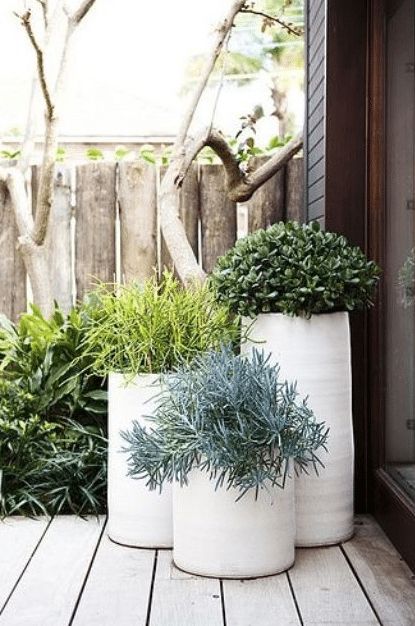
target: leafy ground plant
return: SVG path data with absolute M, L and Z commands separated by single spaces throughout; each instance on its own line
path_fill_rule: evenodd
M 218 304 L 213 293 L 208 286 L 195 286 L 185 289 L 169 272 L 165 272 L 160 283 L 154 277 L 142 285 L 134 284 L 116 287 L 102 284 L 91 298 L 93 308 L 90 313 L 91 323 L 86 333 L 83 349 L 92 363 L 92 368 L 98 375 L 105 375 L 110 372 L 122 372 L 131 376 L 142 373 L 158 373 L 172 370 L 181 362 L 189 362 L 197 354 L 227 342 L 237 341 L 239 337 L 239 321 L 232 316 L 226 304 Z
M 265 230 L 259 230 L 237 242 L 229 252 L 219 259 L 213 273 L 211 281 L 216 291 L 219 301 L 228 303 L 234 313 L 252 317 L 258 314 L 270 312 L 309 317 L 313 314 L 335 311 L 350 311 L 367 307 L 373 303 L 373 294 L 381 272 L 374 262 L 367 260 L 360 248 L 349 245 L 345 237 L 334 233 L 321 231 L 318 222 L 301 225 L 295 222 L 281 222 Z
M 175 480 L 186 483 L 189 472 L 195 468 L 208 472 L 218 487 L 236 488 L 241 498 L 249 489 L 258 490 L 269 485 L 284 486 L 289 459 L 294 459 L 299 470 L 306 470 L 309 464 L 317 470 L 319 462 L 317 451 L 326 446 L 328 431 L 324 424 L 317 422 L 306 402 L 299 400 L 295 385 L 280 380 L 278 368 L 271 366 L 264 354 L 254 350 L 252 360 L 234 354 L 227 346 L 219 351 L 198 355 L 191 364 L 181 366 L 175 373 L 164 378 L 165 390 L 160 397 L 158 409 L 149 420 L 154 423 L 154 428 L 146 428 L 135 421 L 131 431 L 122 434 L 126 442 L 125 451 L 128 455 L 129 472 L 134 478 L 146 480 L 150 489 L 161 488 L 164 483 Z
M 31 395 L 34 403 L 33 412 L 48 420 L 57 420 L 61 418 L 75 419 L 83 423 L 97 421 L 102 424 L 106 416 L 106 392 L 103 386 L 104 380 L 88 372 L 90 361 L 83 351 L 81 345 L 90 320 L 85 306 L 76 307 L 66 317 L 57 307 L 50 321 L 45 319 L 37 307 L 32 306 L 32 312 L 22 315 L 17 325 L 13 324 L 3 316 L 0 319 L 0 376 L 16 382 L 23 390 Z
M 29 515 L 69 513 L 81 515 L 102 513 L 105 509 L 106 493 L 106 440 L 102 429 L 93 426 L 85 427 L 73 421 L 58 424 L 47 422 L 35 415 L 24 419 L 0 419 L 0 516 L 17 515 Z

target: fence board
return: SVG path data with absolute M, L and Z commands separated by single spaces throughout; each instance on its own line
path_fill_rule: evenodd
M 119 165 L 119 181 L 118 198 L 120 210 L 121 256 L 121 277 L 124 282 L 135 280 L 140 282 L 152 276 L 157 264 L 157 171 L 154 165 L 143 162 L 124 162 Z
M 124 162 L 119 165 L 118 185 L 116 164 L 102 161 L 82 163 L 76 167 L 58 164 L 56 169 L 55 196 L 47 239 L 53 295 L 64 310 L 68 310 L 76 297 L 80 300 L 97 279 L 107 282 L 115 280 L 142 280 L 151 275 L 158 262 L 160 267 L 172 265 L 158 229 L 158 175 L 164 173 L 151 164 Z M 202 256 L 204 269 L 208 272 L 214 267 L 217 257 L 223 254 L 235 243 L 237 231 L 237 206 L 226 198 L 224 168 L 220 165 L 199 165 L 194 162 L 185 180 L 181 192 L 180 213 L 191 245 L 197 257 Z M 266 227 L 282 219 L 303 220 L 303 159 L 297 157 L 256 192 L 250 201 L 239 206 L 241 234 Z M 0 260 L 0 311 L 14 319 L 26 309 L 26 274 L 23 262 L 16 248 L 17 234 L 12 213 L 8 206 L 7 192 L 4 186 L 0 189 L 0 241 L 2 253 Z M 74 173 L 76 177 L 75 237 L 72 227 L 71 186 Z M 34 207 L 38 183 L 38 168 L 32 168 L 32 201 Z M 117 202 L 120 208 L 120 230 L 116 224 Z
M 1 252 L 0 257 L 0 312 L 15 322 L 19 315 L 26 310 L 26 274 L 23 260 L 17 248 L 17 240 L 18 232 L 15 223 L 14 215 L 7 189 L 4 183 L 0 183 L 0 248 Z
M 115 175 L 115 163 L 90 163 L 78 166 L 76 170 L 76 213 L 75 258 L 76 293 L 78 301 L 82 299 L 86 292 L 93 286 L 97 279 L 106 282 L 114 281 L 116 266 L 115 236 L 116 200 Z
M 288 163 L 286 167 L 286 219 L 303 222 L 305 218 L 304 184 L 304 171 L 303 158 L 293 158 Z
M 222 255 L 233 246 L 236 240 L 237 227 L 236 218 L 236 204 L 228 200 L 226 194 L 225 173 L 222 165 L 203 165 L 200 169 L 200 205 L 202 244 L 202 261 L 203 267 L 206 272 L 212 271 L 218 257 Z
M 197 163 L 193 163 L 184 180 L 180 195 L 180 216 L 183 222 L 186 233 L 196 258 L 199 258 L 199 214 L 200 210 L 199 195 L 198 167 Z M 172 262 L 161 233 L 161 251 L 160 264 L 162 268 L 166 267 L 173 270 Z M 160 177 L 164 176 L 165 168 L 161 168 Z
M 54 199 L 49 218 L 48 230 L 45 241 L 45 245 L 47 252 L 50 275 L 52 295 L 64 312 L 69 312 L 73 304 L 72 258 L 71 225 L 72 210 L 71 203 L 71 170 L 66 166 L 57 163 L 55 170 L 54 193 Z M 31 190 L 33 215 L 35 215 L 36 205 L 40 172 L 40 166 L 33 166 L 31 173 Z
M 248 232 L 250 233 L 261 228 L 265 229 L 284 218 L 285 190 L 285 166 L 275 175 L 257 190 L 252 197 L 246 204 L 248 212 Z M 258 167 L 268 159 L 265 158 L 257 158 L 253 164 L 256 169 Z

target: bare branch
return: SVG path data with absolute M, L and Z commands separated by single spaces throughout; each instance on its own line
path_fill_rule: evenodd
M 263 17 L 267 22 L 274 23 L 278 25 L 284 29 L 289 33 L 300 37 L 303 33 L 302 29 L 297 28 L 292 24 L 286 21 L 281 18 L 267 13 L 262 11 L 253 9 L 249 7 L 243 6 L 240 10 L 241 13 L 251 14 Z
M 233 152 L 222 133 L 217 130 L 208 127 L 193 139 L 187 142 L 185 153 L 181 161 L 180 169 L 175 181 L 176 187 L 181 187 L 184 179 L 193 161 L 205 146 L 213 149 L 224 165 L 225 169 L 228 187 L 231 188 L 235 187 L 243 181 L 244 175 L 240 168 Z
M 303 134 L 301 133 L 288 143 L 280 150 L 273 155 L 272 157 L 256 170 L 246 175 L 242 181 L 232 189 L 229 190 L 228 197 L 235 202 L 243 202 L 249 200 L 255 191 L 268 180 L 292 158 L 295 154 L 299 152 L 303 145 Z
M 45 30 L 48 28 L 48 1 L 46 0 L 36 0 L 41 7 L 42 9 L 43 19 Z
M 250 199 L 254 192 L 280 169 L 302 148 L 303 142 L 302 133 L 288 143 L 280 150 L 271 157 L 259 168 L 247 174 L 242 171 L 236 158 L 225 138 L 219 131 L 206 129 L 186 145 L 186 154 L 181 161 L 181 165 L 175 180 L 175 185 L 180 188 L 184 178 L 192 162 L 204 147 L 210 147 L 222 161 L 225 169 L 227 185 L 227 191 L 229 199 L 235 202 L 244 202 Z
M 77 10 L 71 15 L 66 11 L 69 18 L 76 26 L 82 21 L 94 4 L 95 4 L 96 0 L 83 0 Z
M 177 136 L 173 150 L 173 154 L 179 153 L 182 149 L 190 127 L 202 95 L 205 89 L 228 34 L 232 27 L 236 16 L 245 4 L 246 0 L 234 0 L 226 17 L 216 30 L 216 35 L 210 52 L 207 57 L 205 65 L 202 70 L 199 82 L 189 105 L 187 112 L 184 117 Z
M 40 46 L 33 31 L 31 23 L 31 11 L 29 10 L 21 15 L 16 14 L 26 31 L 30 41 L 36 53 L 39 81 L 46 106 L 48 119 L 53 119 L 54 115 L 54 107 L 52 103 L 50 92 L 47 84 L 44 65 L 44 56 L 43 51 Z

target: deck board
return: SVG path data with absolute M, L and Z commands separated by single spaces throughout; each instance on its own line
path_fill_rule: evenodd
M 233 580 L 223 580 L 225 614 L 227 626 L 274 626 L 278 624 L 286 626 L 297 626 L 301 624 L 290 588 L 287 574 L 281 574 L 277 576 L 243 581 Z
M 0 523 L 0 611 L 2 610 L 8 598 L 34 552 L 46 529 L 49 522 L 48 518 L 40 518 L 36 520 L 18 517 L 14 517 Z
M 87 522 L 73 517 L 63 516 L 54 519 L 48 527 L 48 521 L 13 518 L 0 525 L 0 602 L 7 603 L 0 617 L 0 626 L 193 626 L 280 626 L 346 626 L 370 626 L 381 623 L 385 626 L 411 626 L 415 624 L 415 577 L 371 517 L 359 517 L 355 538 L 339 547 L 297 550 L 296 564 L 288 573 L 273 577 L 245 581 L 202 578 L 183 573 L 173 566 L 171 551 L 138 550 L 113 544 L 102 532 L 103 520 L 91 519 Z
M 105 626 L 124 625 L 145 626 L 146 622 L 155 554 L 155 550 L 143 550 L 121 546 L 114 543 L 104 534 L 102 538 L 73 621 L 73 626 Z
M 383 626 L 413 626 L 415 622 L 415 583 L 414 576 L 406 564 L 400 557 L 379 526 L 373 523 L 372 519 L 365 516 L 361 516 L 356 527 L 356 533 L 352 540 L 344 544 L 343 549 L 372 602 Z
M 223 626 L 220 585 L 219 580 L 193 576 L 180 571 L 173 565 L 171 551 L 163 550 L 158 552 L 158 557 L 154 585 L 150 624 L 152 626 Z
M 62 516 L 54 519 L 30 562 L 22 578 L 0 618 L 0 624 L 6 626 L 66 626 L 69 622 L 102 530 L 102 520 L 91 519 L 87 521 L 70 516 Z
M 339 547 L 328 547 L 324 548 L 305 548 L 297 550 L 295 566 L 290 570 L 289 575 L 302 617 L 304 626 L 315 625 L 337 625 L 372 626 L 379 623 L 345 558 Z

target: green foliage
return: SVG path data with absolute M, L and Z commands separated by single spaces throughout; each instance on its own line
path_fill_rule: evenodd
M 16 420 L 24 419 L 29 415 L 34 413 L 36 406 L 36 399 L 29 393 L 20 387 L 20 385 L 13 381 L 12 381 L 0 377 L 0 419 L 5 420 L 17 419 Z
M 228 304 L 234 313 L 252 317 L 260 313 L 279 312 L 284 314 L 309 316 L 315 313 L 361 309 L 371 305 L 375 287 L 379 279 L 380 271 L 374 262 L 369 262 L 359 248 L 350 246 L 345 237 L 334 233 L 321 231 L 317 222 L 305 226 L 294 222 L 284 223 L 280 222 L 267 230 L 259 230 L 237 242 L 234 248 L 218 260 L 211 279 L 219 300 Z
M 401 301 L 405 308 L 410 307 L 415 301 L 415 248 L 413 248 L 399 271 L 398 278 L 398 282 L 401 292 Z
M 86 153 L 86 157 L 90 160 L 94 161 L 103 160 L 104 158 L 103 152 L 99 148 L 93 147 L 87 149 Z
M 154 278 L 149 280 L 142 286 L 136 284 L 117 286 L 115 291 L 107 285 L 101 285 L 93 296 L 95 302 L 91 312 L 91 323 L 86 333 L 83 349 L 92 363 L 92 369 L 101 376 L 113 371 L 134 375 L 140 373 L 156 373 L 169 371 L 182 361 L 190 361 L 197 353 L 219 345 L 225 341 L 237 341 L 239 333 L 239 322 L 231 317 L 227 305 L 218 305 L 214 295 L 207 286 L 196 286 L 185 289 L 169 272 L 165 272 L 160 283 Z
M 3 159 L 12 160 L 16 159 L 20 156 L 21 152 L 20 150 L 1 150 L 0 153 L 0 157 Z
M 131 151 L 127 148 L 124 146 L 117 146 L 117 147 L 114 153 L 115 159 L 116 161 L 120 161 L 122 160 L 129 155 Z
M 56 155 L 56 161 L 60 163 L 62 163 L 65 161 L 67 154 L 67 152 L 65 148 L 61 146 L 57 148 Z
M 154 146 L 153 146 L 149 144 L 144 144 L 140 149 L 140 157 L 146 161 L 147 162 L 152 164 L 156 164 L 157 162 L 156 155 L 155 157 L 154 150 Z
M 106 440 L 101 429 L 94 427 L 84 427 L 73 421 L 58 424 L 45 421 L 35 415 L 11 419 L 0 416 L 0 517 L 14 514 L 27 515 L 70 513 L 81 515 L 96 514 L 105 511 L 106 489 Z
M 66 319 L 58 309 L 50 321 L 44 319 L 35 306 L 32 313 L 23 315 L 17 326 L 2 317 L 0 328 L 0 356 L 2 360 L 0 372 L 0 515 L 23 514 L 31 515 L 64 513 L 95 514 L 104 510 L 106 491 L 106 443 L 103 427 L 89 424 L 93 417 L 102 421 L 106 413 L 106 392 L 101 388 L 102 380 L 82 371 L 89 365 L 79 349 L 87 318 L 83 310 L 74 310 Z
M 103 380 L 93 375 L 88 371 L 91 361 L 81 348 L 90 319 L 85 306 L 73 309 L 66 318 L 57 307 L 50 321 L 45 319 L 37 307 L 32 306 L 32 312 L 22 315 L 18 324 L 14 325 L 4 317 L 0 317 L 0 375 L 15 382 L 25 392 L 31 395 L 34 400 L 32 411 L 49 421 L 67 417 L 86 423 L 94 419 L 102 422 L 106 415 L 106 392 L 103 388 Z
M 328 432 L 323 423 L 318 423 L 305 401 L 298 401 L 295 385 L 280 381 L 278 369 L 270 365 L 262 353 L 254 350 L 252 361 L 241 356 L 234 356 L 230 348 L 223 348 L 218 352 L 211 352 L 196 356 L 192 363 L 182 366 L 174 373 L 163 378 L 165 390 L 160 396 L 158 408 L 150 419 L 155 428 L 146 428 L 135 422 L 131 431 L 122 434 L 127 443 L 125 450 L 129 455 L 129 475 L 146 481 L 152 490 L 174 480 L 186 483 L 189 472 L 195 467 L 208 472 L 217 485 L 239 489 L 241 498 L 250 488 L 257 490 L 272 485 L 284 486 L 289 459 L 294 459 L 299 470 L 306 470 L 310 463 L 316 470 L 319 462 L 316 452 L 326 444 Z

